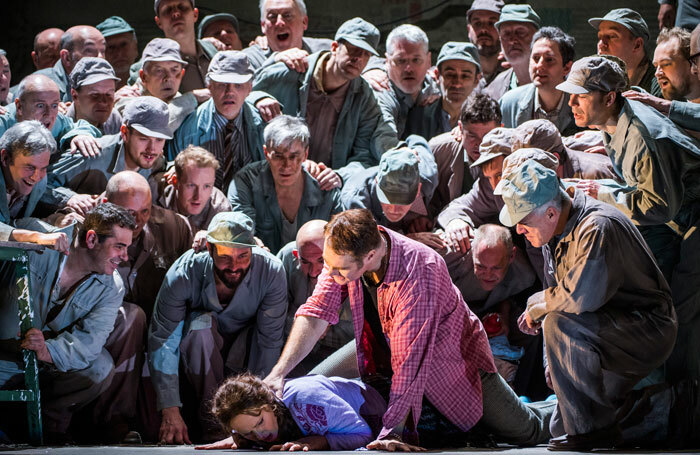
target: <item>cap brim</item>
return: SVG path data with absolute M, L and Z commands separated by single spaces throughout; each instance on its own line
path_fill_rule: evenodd
M 593 28 L 598 29 L 601 22 L 606 19 L 601 18 L 599 17 L 595 17 L 597 18 L 592 18 L 588 20 L 588 22 Z
M 409 202 L 401 200 L 402 201 L 391 201 L 385 192 L 381 190 L 378 184 L 376 187 L 377 197 L 380 202 L 384 204 L 395 205 L 411 205 L 415 199 L 415 197 Z M 401 193 L 400 196 L 405 196 L 411 192 L 407 192 L 405 193 Z M 417 195 L 417 186 L 415 192 Z
M 575 94 L 586 94 L 591 92 L 583 87 L 572 83 L 568 81 L 564 81 L 556 86 L 556 89 L 566 93 Z
M 371 46 L 367 43 L 361 40 L 350 38 L 349 38 L 342 37 L 338 39 L 341 39 L 345 41 L 356 47 L 358 47 L 367 51 L 373 55 L 375 56 L 379 56 L 378 52 Z
M 512 227 L 519 223 L 522 219 L 526 217 L 529 213 L 524 214 L 513 217 L 508 210 L 507 205 L 504 205 L 501 210 L 499 214 L 499 220 L 504 226 L 508 227 Z
M 499 153 L 493 153 L 481 154 L 477 160 L 469 166 L 471 167 L 469 168 L 475 168 L 499 156 L 503 156 L 505 154 L 501 152 L 497 152 Z
M 454 60 L 458 60 L 468 62 L 474 64 L 476 67 L 478 72 L 481 72 L 481 68 L 480 63 L 477 62 L 472 59 L 460 56 L 452 56 L 448 58 L 439 59 L 436 63 L 436 67 L 438 67 L 439 68 L 441 64 L 447 61 Z
M 102 32 L 103 37 L 105 38 L 125 33 L 133 33 L 136 31 L 133 29 L 123 29 L 119 30 L 115 29 L 116 30 L 106 32 Z
M 249 81 L 253 78 L 253 74 L 246 75 L 242 75 L 234 74 L 228 73 L 230 74 L 209 74 L 208 77 L 215 82 L 231 84 L 240 84 L 245 83 Z
M 100 74 L 91 76 L 82 81 L 79 87 L 90 85 L 106 80 L 120 81 L 120 79 L 114 76 L 103 74 Z
M 147 128 L 142 125 L 136 124 L 127 125 L 140 133 L 149 137 L 169 140 L 172 139 L 172 135 L 160 132 L 155 131 Z
M 251 244 L 239 242 L 221 241 L 215 239 L 208 234 L 206 237 L 207 242 L 211 244 L 216 244 L 230 247 L 239 248 L 241 247 L 246 248 L 250 248 L 258 246 L 254 243 Z
M 143 61 L 143 65 L 144 64 L 148 62 L 174 62 L 179 63 L 185 66 L 189 64 L 186 61 L 172 57 L 156 57 L 152 58 L 149 58 Z

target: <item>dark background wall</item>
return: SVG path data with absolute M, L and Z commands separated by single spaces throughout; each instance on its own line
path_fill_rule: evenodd
M 56 26 L 64 29 L 77 24 L 97 24 L 110 15 L 119 15 L 126 19 L 137 31 L 140 49 L 152 38 L 163 35 L 154 22 L 153 2 L 149 0 L 80 0 L 66 1 L 44 0 L 0 0 L 0 47 L 6 50 L 11 64 L 13 85 L 34 69 L 30 57 L 34 35 L 43 29 Z M 472 0 L 306 0 L 310 21 L 307 36 L 333 37 L 335 29 L 344 21 L 355 16 L 360 16 L 376 25 L 382 33 L 382 41 L 394 26 L 407 22 L 418 25 L 428 33 L 434 61 L 442 44 L 449 40 L 462 41 L 466 39 L 465 13 Z M 656 17 L 658 5 L 655 0 L 636 1 L 604 0 L 534 0 L 529 2 L 541 17 L 545 25 L 556 25 L 577 39 L 577 52 L 580 57 L 595 53 L 595 30 L 586 22 L 588 18 L 603 15 L 612 8 L 629 7 L 640 12 L 648 22 L 653 38 L 658 32 Z M 241 37 L 244 44 L 260 33 L 258 1 L 252 0 L 234 2 L 223 0 L 201 0 L 196 2 L 201 17 L 214 12 L 230 12 L 238 17 L 241 25 Z

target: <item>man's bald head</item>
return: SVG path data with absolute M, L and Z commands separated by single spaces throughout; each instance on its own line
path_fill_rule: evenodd
M 38 74 L 32 74 L 25 77 L 20 83 L 17 91 L 15 95 L 15 98 L 21 101 L 29 94 L 42 91 L 55 91 L 58 95 L 59 89 L 56 82 L 44 75 Z
M 136 221 L 137 227 L 134 231 L 133 239 L 137 239 L 144 227 L 150 219 L 152 198 L 150 188 L 146 179 L 141 175 L 132 171 L 123 171 L 116 174 L 108 181 L 105 193 L 108 202 L 113 203 L 126 209 L 133 215 Z
M 323 220 L 311 220 L 303 225 L 299 230 L 296 237 L 296 243 L 298 248 L 309 243 L 315 243 L 323 247 L 324 239 L 324 231 L 327 221 Z
M 694 55 L 700 52 L 700 24 L 698 24 L 691 34 L 690 47 L 690 56 Z
M 20 83 L 17 91 L 15 95 L 16 117 L 17 121 L 36 120 L 49 130 L 52 130 L 54 124 L 58 113 L 58 105 L 60 101 L 60 95 L 58 86 L 54 81 L 43 75 L 33 74 L 24 78 Z
M 472 255 L 474 266 L 474 274 L 479 281 L 482 288 L 487 291 L 491 291 L 504 279 L 509 267 L 515 256 L 515 249 L 513 245 L 512 236 L 509 230 L 503 226 L 491 224 L 484 224 L 477 229 L 475 233 L 475 237 L 472 243 Z
M 35 36 L 33 48 L 33 52 L 31 53 L 32 59 L 37 70 L 52 67 L 60 57 L 60 50 L 61 38 L 64 33 L 63 29 L 55 28 L 50 28 L 40 32 Z
M 316 279 L 323 269 L 323 265 L 324 231 L 327 221 L 323 220 L 311 220 L 303 225 L 299 230 L 296 237 L 296 255 L 300 263 L 302 272 L 313 279 Z
M 67 75 L 70 74 L 76 63 L 83 57 L 96 57 L 105 58 L 106 41 L 99 30 L 94 27 L 85 25 L 79 25 L 70 28 L 62 35 L 60 43 L 60 57 Z
M 150 199 L 151 195 L 150 187 L 146 179 L 138 173 L 133 171 L 123 171 L 114 175 L 108 182 L 105 193 L 108 201 L 113 202 L 113 198 L 126 197 L 137 195 L 147 195 Z

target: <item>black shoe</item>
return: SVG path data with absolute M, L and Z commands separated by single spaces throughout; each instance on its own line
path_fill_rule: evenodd
M 618 428 L 616 427 L 597 430 L 587 433 L 576 435 L 565 435 L 555 438 L 550 439 L 548 446 L 548 450 L 555 451 L 589 451 L 595 449 L 611 449 L 621 444 L 621 436 Z

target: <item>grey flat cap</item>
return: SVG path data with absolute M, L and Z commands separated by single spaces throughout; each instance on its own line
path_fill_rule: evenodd
M 111 16 L 96 26 L 96 27 L 105 38 L 122 33 L 135 32 L 134 28 L 129 24 L 122 18 L 118 16 Z
M 219 244 L 224 246 L 237 248 L 244 247 L 253 247 L 257 246 L 254 237 L 254 224 L 253 220 L 242 212 L 230 212 L 218 212 L 212 219 L 207 230 L 207 242 L 213 244 Z
M 499 215 L 499 219 L 504 226 L 510 227 L 514 226 L 536 209 L 554 199 L 558 193 L 563 192 L 555 171 L 547 168 L 533 160 L 527 160 L 508 174 L 504 173 L 493 194 L 501 196 L 505 204 Z
M 488 11 L 500 14 L 504 6 L 504 0 L 474 0 L 471 6 L 467 12 L 467 21 L 469 21 L 472 13 L 476 11 Z
M 541 27 L 541 20 L 539 16 L 529 4 L 508 4 L 503 7 L 499 19 L 500 20 L 493 25 L 499 30 L 500 25 L 507 22 L 512 22 L 529 23 L 538 29 Z
M 584 94 L 594 91 L 608 92 L 613 91 L 620 92 L 625 91 L 628 87 L 629 83 L 627 75 L 624 69 L 617 63 L 607 56 L 593 56 L 580 59 L 573 64 L 570 72 L 566 80 L 556 86 L 557 89 L 567 93 L 576 94 Z
M 436 65 L 438 68 L 442 62 L 449 60 L 460 60 L 472 63 L 477 66 L 477 71 L 481 71 L 480 60 L 477 47 L 474 44 L 466 42 L 459 42 L 449 41 L 443 45 L 439 54 Z
M 143 51 L 141 61 L 144 65 L 147 62 L 164 62 L 168 61 L 180 63 L 187 66 L 187 62 L 183 60 L 181 56 L 179 43 L 174 40 L 166 38 L 155 38 L 147 44 Z
M 497 127 L 485 134 L 479 147 L 480 156 L 476 161 L 469 166 L 473 168 L 479 167 L 485 163 L 499 156 L 506 156 L 511 153 L 514 133 L 514 128 Z
M 221 21 L 226 21 L 232 24 L 237 34 L 239 34 L 239 24 L 238 20 L 234 15 L 227 13 L 219 13 L 204 17 L 200 23 L 198 27 L 198 39 L 202 39 L 202 36 L 205 30 L 208 25 L 214 22 Z
M 419 159 L 415 152 L 406 146 L 400 146 L 386 152 L 382 155 L 376 177 L 377 181 L 377 185 L 376 190 L 379 201 L 386 204 L 401 205 L 409 205 L 413 203 L 417 195 L 420 184 Z
M 502 176 L 506 176 L 511 174 L 525 162 L 529 160 L 534 160 L 543 166 L 556 172 L 559 166 L 559 161 L 555 155 L 539 148 L 521 148 L 514 151 L 504 159 L 502 170 Z
M 513 151 L 524 148 L 530 148 L 535 147 L 553 153 L 560 153 L 564 152 L 564 145 L 559 131 L 555 125 L 550 121 L 545 119 L 534 119 L 522 123 L 515 129 L 513 141 Z
M 228 50 L 230 51 L 220 51 L 213 57 L 208 67 L 207 78 L 222 83 L 238 84 L 247 82 L 251 80 L 254 74 L 253 70 L 246 54 L 240 51 Z
M 356 17 L 343 23 L 337 31 L 334 40 L 337 41 L 344 40 L 352 45 L 363 49 L 369 52 L 373 55 L 378 56 L 376 49 L 379 43 L 380 33 L 375 26 L 359 17 Z
M 120 81 L 116 76 L 114 71 L 109 62 L 102 58 L 96 57 L 84 57 L 80 59 L 71 72 L 69 76 L 71 87 L 77 89 L 83 86 L 89 85 L 106 80 Z
M 608 21 L 618 23 L 626 28 L 636 37 L 642 37 L 645 44 L 649 41 L 650 35 L 648 26 L 646 22 L 638 12 L 628 8 L 618 8 L 610 11 L 603 18 L 592 18 L 588 20 L 589 24 L 596 29 L 598 29 L 602 21 Z
M 163 139 L 172 139 L 168 125 L 169 123 L 169 112 L 168 105 L 158 98 L 151 96 L 141 96 L 134 99 L 125 106 L 122 116 L 123 122 L 126 126 L 133 128 L 146 136 Z

